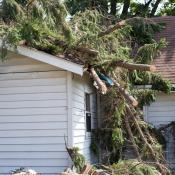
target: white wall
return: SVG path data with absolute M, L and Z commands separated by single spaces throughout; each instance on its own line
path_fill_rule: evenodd
M 150 105 L 151 106 L 146 107 L 144 113 L 145 113 L 145 117 L 146 121 L 147 121 L 153 124 L 158 127 L 161 125 L 167 124 L 171 122 L 171 121 L 175 121 L 175 93 L 172 93 L 168 95 L 164 94 L 159 94 L 157 100 Z
M 51 174 L 55 175 L 64 170 L 68 165 L 68 156 L 65 149 L 64 134 L 67 138 L 68 128 L 68 112 L 67 89 L 67 72 L 59 70 L 53 66 L 45 65 L 42 63 L 15 55 L 11 55 L 14 57 L 0 64 L 0 174 L 8 174 L 10 171 L 20 167 L 27 167 L 32 168 L 43 174 L 51 175 Z
M 146 121 L 152 124 L 158 128 L 161 126 L 165 125 L 173 121 L 175 121 L 175 93 L 172 92 L 172 93 L 168 95 L 164 94 L 159 94 L 157 100 L 151 104 L 151 105 L 144 108 L 144 117 Z M 174 137 L 172 134 L 172 130 L 173 129 L 169 128 L 164 132 L 167 144 L 166 145 L 166 158 L 167 160 L 170 164 L 173 169 L 175 169 L 175 142 Z
M 73 75 L 73 82 L 72 98 L 73 104 L 72 108 L 73 120 L 73 145 L 80 148 L 80 152 L 84 155 L 85 155 L 87 161 L 92 162 L 94 161 L 94 159 L 91 153 L 90 148 L 91 140 L 91 136 L 87 133 L 86 132 L 85 110 L 85 93 L 89 93 L 91 94 L 90 99 L 91 97 L 91 102 L 92 122 L 92 128 L 95 128 L 97 125 L 96 105 L 96 94 L 91 81 L 85 76 L 83 77 Z

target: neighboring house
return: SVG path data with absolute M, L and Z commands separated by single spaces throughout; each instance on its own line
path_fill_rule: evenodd
M 57 57 L 36 50 L 23 47 L 18 47 L 18 54 L 10 50 L 6 61 L 0 62 L 0 174 L 9 174 L 10 171 L 20 167 L 26 167 L 31 168 L 43 174 L 50 175 L 55 175 L 61 172 L 71 164 L 71 162 L 65 147 L 65 139 L 70 147 L 75 146 L 80 148 L 80 152 L 85 155 L 87 160 L 91 161 L 90 143 L 91 139 L 91 128 L 94 128 L 96 124 L 96 93 L 89 78 L 83 71 L 83 65 L 81 65 L 79 61 L 75 60 Z
M 169 80 L 170 80 L 173 86 L 175 85 L 175 16 L 167 16 L 165 17 L 161 17 L 153 18 L 154 22 L 165 23 L 166 25 L 166 29 L 157 34 L 156 38 L 158 39 L 164 37 L 168 43 L 168 45 L 166 48 L 162 50 L 161 55 L 160 55 L 155 59 L 154 63 L 157 67 L 157 71 L 164 77 Z M 144 107 L 144 117 L 146 121 L 152 124 L 158 128 L 159 127 L 170 123 L 175 120 L 175 92 L 172 91 L 170 94 L 164 94 L 160 93 L 158 96 L 157 100 L 154 102 L 149 106 Z M 172 168 L 175 169 L 175 129 L 174 132 L 174 136 L 173 133 L 173 128 L 169 128 L 165 131 L 166 141 L 167 141 L 166 148 L 166 157 Z

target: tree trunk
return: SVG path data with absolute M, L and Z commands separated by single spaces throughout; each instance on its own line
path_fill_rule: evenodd
M 156 1 L 151 11 L 150 16 L 151 17 L 153 17 L 155 14 L 159 5 L 161 1 L 162 0 L 156 0 Z
M 112 65 L 121 67 L 125 68 L 129 70 L 135 70 L 146 71 L 155 72 L 156 71 L 156 67 L 154 65 L 140 64 L 129 63 L 124 61 L 116 61 L 116 63 L 112 63 L 111 67 Z
M 148 9 L 149 6 L 152 1 L 153 0 L 150 0 L 146 3 L 145 4 L 144 8 L 147 9 Z
M 111 5 L 110 14 L 114 16 L 116 15 L 117 9 L 116 10 L 117 6 L 117 1 L 115 0 L 111 0 Z
M 121 18 L 125 18 L 124 19 L 126 18 L 128 14 L 128 10 L 130 6 L 130 0 L 124 0 L 124 4 L 121 16 Z

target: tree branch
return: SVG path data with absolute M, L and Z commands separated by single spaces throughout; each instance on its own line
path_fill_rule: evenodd
M 88 53 L 88 54 L 93 56 L 96 57 L 97 56 L 99 52 L 93 49 L 92 49 L 85 47 L 77 47 L 76 50 L 80 52 Z
M 107 88 L 105 84 L 99 77 L 94 69 L 95 68 L 90 68 L 89 71 L 91 76 L 95 82 L 96 82 L 99 89 L 102 94 L 106 94 L 107 90 Z
M 131 128 L 129 124 L 128 116 L 126 115 L 124 115 L 124 120 L 126 128 L 129 138 L 130 141 L 132 142 L 134 150 L 138 160 L 141 162 L 142 161 L 139 153 L 138 148 L 134 139 L 134 138 Z
M 146 71 L 155 72 L 156 71 L 156 67 L 154 65 L 142 64 L 129 63 L 124 61 L 116 61 L 118 62 L 114 63 L 115 65 L 121 67 L 125 68 L 129 70 L 135 70 Z
M 157 0 L 154 5 L 152 11 L 151 9 L 150 17 L 153 17 L 155 14 L 159 5 L 162 0 Z
M 133 106 L 137 106 L 138 105 L 138 101 L 131 95 L 130 95 L 128 91 L 127 91 L 122 87 L 121 86 L 114 78 L 113 80 L 114 84 L 117 88 L 119 91 L 128 102 Z M 114 76 L 115 78 L 115 75 L 113 72 Z
M 140 136 L 142 140 L 145 144 L 149 150 L 152 156 L 152 157 L 154 160 L 157 166 L 157 167 L 160 171 L 162 175 L 165 175 L 165 172 L 158 160 L 158 158 L 155 152 L 152 147 L 148 142 L 145 136 L 144 137 L 144 133 L 143 133 L 141 128 L 140 127 L 138 122 L 136 118 L 132 112 L 128 105 L 126 105 L 126 112 L 128 115 L 129 116 L 130 116 L 135 124 L 136 129 L 137 129 Z
M 107 30 L 100 33 L 99 34 L 99 35 L 97 36 L 102 37 L 111 33 L 118 29 L 119 29 L 126 25 L 126 20 L 123 20 L 119 22 L 115 25 L 107 29 Z

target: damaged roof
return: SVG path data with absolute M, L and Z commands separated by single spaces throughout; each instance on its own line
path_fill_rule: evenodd
M 156 40 L 158 40 L 161 38 L 165 38 L 167 43 L 167 47 L 161 50 L 161 54 L 156 57 L 154 61 L 155 66 L 156 64 L 157 72 L 159 73 L 165 78 L 171 81 L 171 83 L 175 84 L 175 16 L 165 16 L 161 17 L 156 17 L 151 19 L 157 23 L 165 23 L 165 29 L 164 29 L 160 32 L 156 34 Z

